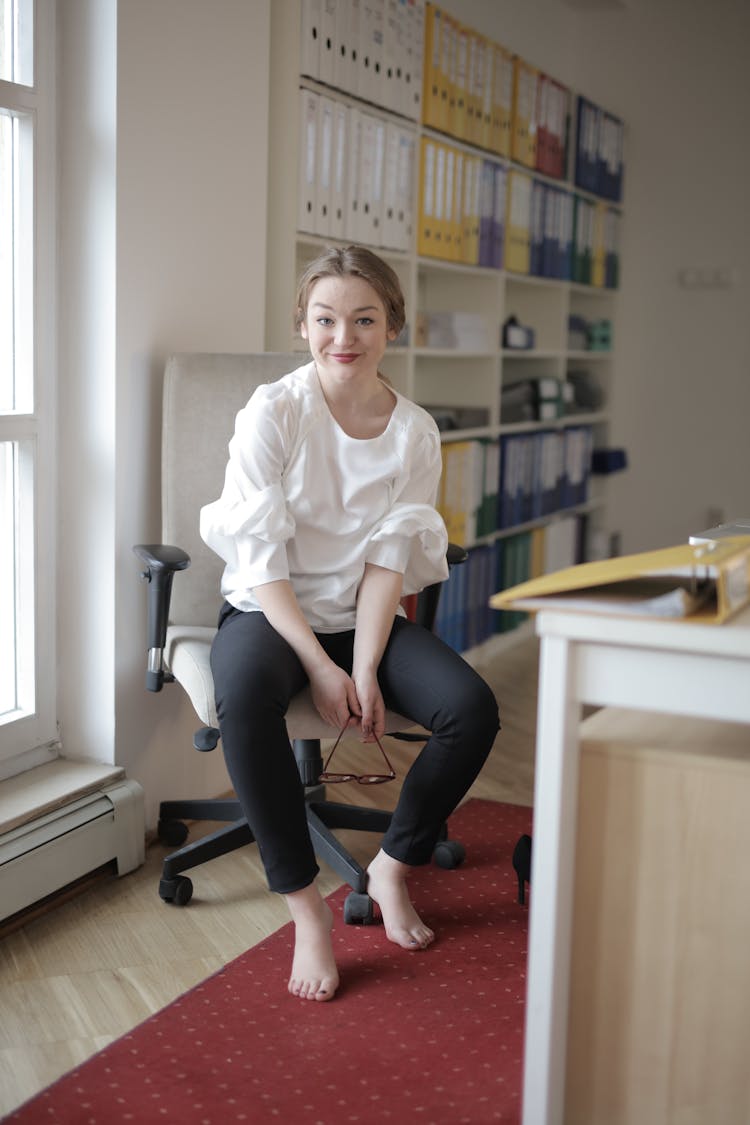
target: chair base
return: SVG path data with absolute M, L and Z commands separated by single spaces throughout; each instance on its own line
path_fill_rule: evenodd
M 211 834 L 179 848 L 164 859 L 158 892 L 163 900 L 178 905 L 186 905 L 192 896 L 192 882 L 181 873 L 255 841 L 237 800 L 219 800 L 162 801 L 159 812 L 159 837 L 164 843 L 182 844 L 187 836 L 187 828 L 180 819 L 230 821 Z M 347 923 L 372 921 L 372 910 L 367 906 L 367 871 L 349 854 L 334 833 L 333 829 L 346 829 L 384 834 L 393 815 L 389 811 L 325 801 L 325 786 L 315 785 L 307 793 L 307 821 L 315 854 L 332 868 L 353 890 L 345 904 L 344 916 Z M 464 859 L 464 850 L 458 842 L 448 840 L 447 825 L 443 825 L 434 859 L 441 867 L 456 868 Z
M 220 800 L 162 801 L 159 811 L 159 839 L 168 844 L 180 844 L 187 838 L 187 830 L 181 819 L 225 821 L 230 822 L 205 837 L 179 848 L 164 859 L 162 870 L 163 898 L 172 901 L 169 887 L 183 872 L 254 842 L 254 837 L 237 800 Z M 365 869 L 349 854 L 334 834 L 333 829 L 349 829 L 384 834 L 390 823 L 392 813 L 371 808 L 345 805 L 326 801 L 324 786 L 316 785 L 306 792 L 308 826 L 316 855 L 334 870 L 358 893 L 366 893 L 367 878 Z
M 159 889 L 162 900 L 185 906 L 192 896 L 192 882 L 183 872 L 254 842 L 253 835 L 237 799 L 191 799 L 176 801 L 165 801 L 160 804 L 158 834 L 161 841 L 178 849 L 164 859 Z M 390 825 L 392 814 L 388 811 L 327 801 L 325 786 L 317 781 L 323 767 L 319 740 L 295 740 L 293 744 L 301 779 L 305 787 L 307 823 L 316 856 L 330 866 L 352 889 L 344 910 L 345 921 L 367 923 L 373 919 L 372 903 L 367 894 L 367 872 L 346 850 L 334 834 L 335 828 L 384 834 Z M 435 863 L 444 868 L 456 868 L 464 859 L 464 848 L 457 842 L 448 840 L 447 825 L 443 825 L 434 855 Z M 189 831 L 183 820 L 228 822 L 210 834 L 190 844 L 185 843 Z

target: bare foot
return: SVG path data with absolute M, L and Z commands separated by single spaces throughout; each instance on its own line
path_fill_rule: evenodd
M 288 985 L 289 992 L 298 998 L 319 1001 L 327 1001 L 333 998 L 339 983 L 339 977 L 334 958 L 331 935 L 333 923 L 333 916 L 330 908 L 320 895 L 314 883 L 302 890 L 285 896 L 295 927 L 295 946 L 292 970 Z
M 410 869 L 408 865 L 394 859 L 380 850 L 368 867 L 368 893 L 380 908 L 387 937 L 395 943 L 408 950 L 424 949 L 435 940 L 434 932 L 422 922 L 412 904 L 408 895 L 407 878 Z

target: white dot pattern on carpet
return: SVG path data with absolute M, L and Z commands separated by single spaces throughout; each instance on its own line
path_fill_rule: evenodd
M 468 855 L 462 868 L 449 872 L 433 866 L 416 870 L 411 882 L 414 904 L 439 938 L 426 952 L 408 952 L 388 943 L 381 926 L 347 927 L 340 918 L 346 887 L 330 898 L 336 914 L 335 948 L 343 985 L 331 1003 L 302 1002 L 285 992 L 291 958 L 291 926 L 284 927 L 9 1116 L 8 1122 L 102 1125 L 167 1121 L 188 1125 L 229 1125 L 234 1122 L 303 1122 L 310 1125 L 418 1121 L 421 1125 L 476 1125 L 519 1122 L 528 909 L 517 904 L 517 885 L 510 858 L 519 833 L 531 830 L 531 809 L 473 800 L 451 819 L 451 835 L 464 842 Z

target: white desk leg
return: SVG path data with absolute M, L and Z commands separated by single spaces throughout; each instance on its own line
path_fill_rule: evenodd
M 575 688 L 574 647 L 562 638 L 541 636 L 537 737 L 526 1019 L 523 1106 L 523 1125 L 559 1125 L 563 1122 L 567 1021 L 578 771 L 578 730 L 580 711 Z

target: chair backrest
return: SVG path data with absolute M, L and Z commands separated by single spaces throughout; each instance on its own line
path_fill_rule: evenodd
M 228 455 L 228 444 L 233 432 L 236 415 L 259 385 L 273 381 L 304 363 L 307 359 L 303 353 L 221 354 L 177 354 L 169 358 L 166 367 L 163 394 L 162 459 L 162 541 L 185 549 L 191 558 L 191 566 L 174 580 L 170 610 L 170 624 L 215 626 L 221 603 L 219 588 L 224 563 L 201 539 L 199 533 L 199 512 L 202 506 L 216 499 L 221 492 Z

